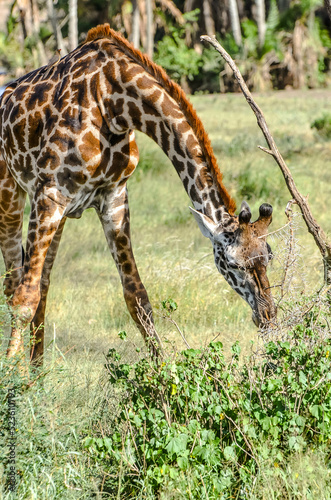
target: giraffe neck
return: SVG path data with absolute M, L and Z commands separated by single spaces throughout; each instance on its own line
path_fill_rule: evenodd
M 102 33 L 103 38 L 97 39 L 98 34 L 89 33 L 86 45 L 98 52 L 93 61 L 99 60 L 97 100 L 102 101 L 103 114 L 111 131 L 118 134 L 128 129 L 136 129 L 148 135 L 162 148 L 173 164 L 195 208 L 218 222 L 224 213 L 234 214 L 235 204 L 223 184 L 221 175 L 207 135 L 195 111 L 178 85 L 171 81 L 163 70 L 134 48 L 116 32 L 106 29 L 107 33 Z
M 216 222 L 222 220 L 224 213 L 229 213 L 229 207 L 226 203 L 228 195 L 224 197 L 214 171 L 210 165 L 210 159 L 205 153 L 196 133 L 189 122 L 191 117 L 186 116 L 180 105 L 154 78 L 138 65 L 128 59 L 127 55 L 123 54 L 107 64 L 108 71 L 103 73 L 105 81 L 101 88 L 108 88 L 111 92 L 104 91 L 103 100 L 106 115 L 111 117 L 109 124 L 109 128 L 117 133 L 128 128 L 138 130 L 148 135 L 159 145 L 172 162 L 195 209 L 209 216 Z M 118 89 L 114 94 L 114 87 Z M 121 93 L 118 92 L 120 85 Z

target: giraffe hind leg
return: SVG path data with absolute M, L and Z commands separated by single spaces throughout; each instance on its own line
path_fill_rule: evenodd
M 23 216 L 26 194 L 19 186 L 9 172 L 4 161 L 0 155 L 0 245 L 5 264 L 6 274 L 4 281 L 4 291 L 10 306 L 12 297 L 20 282 L 22 277 L 23 269 L 24 251 L 22 245 L 22 232 Z M 21 338 L 12 338 L 18 351 L 22 349 Z

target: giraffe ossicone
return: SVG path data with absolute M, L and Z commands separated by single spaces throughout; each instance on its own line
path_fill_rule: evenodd
M 152 311 L 148 296 L 139 276 L 131 245 L 129 209 L 126 182 L 137 167 L 139 156 L 133 130 L 144 132 L 160 146 L 172 162 L 194 207 L 192 211 L 203 234 L 211 240 L 217 268 L 236 292 L 250 304 L 255 322 L 260 325 L 274 318 L 276 313 L 266 272 L 271 253 L 266 241 L 267 228 L 271 221 L 272 208 L 268 204 L 261 205 L 259 218 L 251 224 L 249 206 L 243 203 L 239 216 L 235 215 L 235 203 L 226 189 L 208 137 L 202 124 L 181 88 L 169 78 L 162 69 L 106 24 L 89 31 L 85 42 L 53 65 L 44 66 L 20 78 L 6 89 L 0 101 L 0 244 L 8 274 L 4 286 L 16 322 L 8 348 L 8 357 L 22 350 L 22 332 L 30 322 L 30 331 L 35 340 L 31 353 L 33 363 L 40 364 L 44 349 L 44 318 L 50 274 L 66 219 L 79 217 L 86 208 L 95 207 L 120 276 L 127 307 L 152 352 L 158 352 L 158 337 L 153 326 Z M 30 197 L 31 209 L 26 247 L 22 260 L 22 222 L 26 194 Z M 147 331 L 144 315 L 150 326 Z

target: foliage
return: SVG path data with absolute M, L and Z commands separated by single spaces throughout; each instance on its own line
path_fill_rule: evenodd
M 32 58 L 29 49 L 25 46 L 23 50 L 19 42 L 17 34 L 17 29 L 14 29 L 7 37 L 4 32 L 0 32 L 0 64 L 9 69 L 13 70 L 17 68 L 23 68 L 25 64 L 32 64 Z
M 137 497 L 147 490 L 156 496 L 167 490 L 175 490 L 178 485 L 186 484 L 186 498 L 228 498 L 238 490 L 253 494 L 255 480 L 269 467 L 285 469 L 293 453 L 306 451 L 313 448 L 323 450 L 331 438 L 331 340 L 328 334 L 327 306 L 317 302 L 303 316 L 302 321 L 294 325 L 285 337 L 267 342 L 264 355 L 252 356 L 241 365 L 239 361 L 240 349 L 238 342 L 233 345 L 230 363 L 225 361 L 222 344 L 214 341 L 205 349 L 188 349 L 159 363 L 150 362 L 144 359 L 134 363 L 121 363 L 120 355 L 113 349 L 109 350 L 107 366 L 110 380 L 120 395 L 120 413 L 112 427 L 115 431 L 106 436 L 98 437 L 90 436 L 85 439 L 85 445 L 95 460 L 103 460 L 110 477 L 105 482 L 106 492 L 124 497 Z
M 165 36 L 158 42 L 155 57 L 155 61 L 167 70 L 168 74 L 176 81 L 181 81 L 184 77 L 189 80 L 193 80 L 194 76 L 198 74 L 202 64 L 201 56 L 193 49 L 188 46 L 185 39 L 185 32 L 191 29 L 191 24 L 196 18 L 197 10 L 184 15 L 186 22 L 183 26 L 170 26 L 169 28 L 170 34 Z
M 258 30 L 256 23 L 251 19 L 246 19 L 242 22 L 243 38 L 242 54 L 238 61 L 239 67 L 244 76 L 249 87 L 260 92 L 272 88 L 284 88 L 289 85 L 297 88 L 305 85 L 312 88 L 325 84 L 329 70 L 327 56 L 330 45 L 330 36 L 321 19 L 314 16 L 314 11 L 321 3 L 320 1 L 312 2 L 292 2 L 288 10 L 281 15 L 278 9 L 276 0 L 271 0 L 266 25 L 266 32 L 263 46 L 259 47 Z M 300 37 L 301 42 L 297 42 Z
M 322 137 L 326 139 L 331 139 L 331 114 L 324 114 L 322 117 L 317 119 L 311 124 L 311 128 L 313 128 L 317 130 L 318 134 Z

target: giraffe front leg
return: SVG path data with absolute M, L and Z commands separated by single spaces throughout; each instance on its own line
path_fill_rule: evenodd
M 58 227 L 48 250 L 44 264 L 40 284 L 40 300 L 35 314 L 30 326 L 31 347 L 30 348 L 30 359 L 34 366 L 40 366 L 42 365 L 44 350 L 44 333 L 45 311 L 48 291 L 50 283 L 50 275 L 60 242 L 66 218 L 67 217 L 63 217 Z
M 155 329 L 153 318 L 152 309 L 146 290 L 140 278 L 134 257 L 132 249 L 130 233 L 130 220 L 127 191 L 126 186 L 122 186 L 116 194 L 109 195 L 104 201 L 102 210 L 97 210 L 111 252 L 119 272 L 123 288 L 124 297 L 131 316 L 139 329 L 152 356 L 157 358 L 162 351 L 160 339 Z
M 23 349 L 23 332 L 29 322 L 31 322 L 35 315 L 41 298 L 40 290 L 42 273 L 47 252 L 55 234 L 62 220 L 67 201 L 55 188 L 48 186 L 44 186 L 37 190 L 32 204 L 28 231 L 26 252 L 22 279 L 13 296 L 12 303 L 12 312 L 14 319 L 14 324 L 7 352 L 7 357 L 12 357 L 18 352 Z

